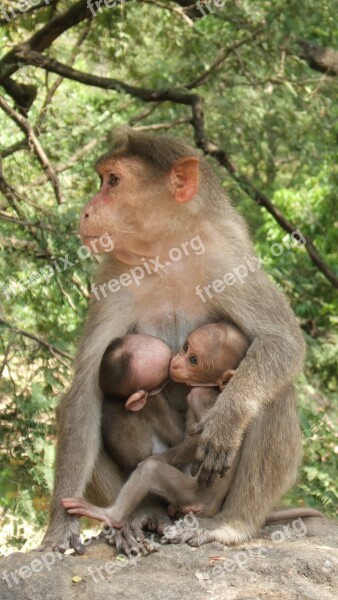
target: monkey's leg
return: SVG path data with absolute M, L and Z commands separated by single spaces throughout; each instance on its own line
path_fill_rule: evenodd
M 147 495 L 151 492 L 177 504 L 190 505 L 190 512 L 195 512 L 203 510 L 204 505 L 203 501 L 205 492 L 198 489 L 197 479 L 183 473 L 174 467 L 158 460 L 154 457 L 150 457 L 139 464 L 121 490 L 114 504 L 107 508 L 98 507 L 80 498 L 64 498 L 62 503 L 69 515 L 85 516 L 96 519 L 106 523 L 114 528 L 122 528 L 113 533 L 108 542 L 117 546 L 119 552 L 124 552 L 128 555 L 128 549 L 137 549 L 140 542 L 147 543 L 141 530 L 147 528 L 154 531 L 158 531 L 158 515 L 154 514 L 154 523 L 144 511 L 128 523 L 127 519 Z M 162 519 L 161 534 L 171 524 L 167 515 L 166 519 Z
M 194 502 L 197 490 L 197 480 L 183 473 L 174 467 L 157 460 L 155 457 L 150 457 L 140 463 L 121 490 L 113 506 L 105 510 L 109 519 L 113 523 L 123 523 L 149 493 L 153 493 L 169 501 L 178 504 L 191 504 Z
M 81 498 L 66 498 L 61 501 L 69 514 L 75 514 L 107 522 L 114 527 L 120 528 L 129 516 L 148 493 L 152 492 L 170 501 L 186 505 L 195 501 L 200 511 L 202 506 L 198 501 L 199 495 L 203 500 L 205 492 L 197 489 L 197 481 L 190 476 L 183 473 L 170 465 L 161 463 L 152 457 L 142 462 L 134 471 L 121 490 L 114 504 L 107 508 L 102 508 L 92 504 Z
M 286 388 L 272 401 L 252 424 L 245 437 L 238 466 L 221 513 L 213 519 L 200 519 L 201 530 L 189 532 L 181 530 L 175 535 L 168 536 L 171 542 L 179 543 L 185 541 L 194 546 L 214 541 L 226 544 L 241 543 L 251 538 L 261 527 L 272 508 L 295 481 L 301 453 L 300 432 L 296 409 L 294 388 L 290 385 Z
M 102 507 L 111 506 L 125 482 L 126 478 L 114 462 L 110 458 L 104 450 L 101 450 L 93 471 L 92 476 L 85 490 L 84 497 L 93 504 Z

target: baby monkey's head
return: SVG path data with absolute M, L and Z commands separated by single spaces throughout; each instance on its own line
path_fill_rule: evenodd
M 108 346 L 105 351 L 100 365 L 99 382 L 102 391 L 105 396 L 120 396 L 128 399 L 125 406 L 130 410 L 140 410 L 145 405 L 147 397 L 160 392 L 169 380 L 169 367 L 172 354 L 168 345 L 160 339 L 153 336 L 140 334 L 131 334 L 121 338 L 115 338 Z
M 222 389 L 227 382 L 232 376 L 244 357 L 249 345 L 247 338 L 235 325 L 220 322 L 201 326 L 193 331 L 188 337 L 179 353 L 173 357 L 170 367 L 170 375 L 173 380 L 193 386 L 218 386 Z

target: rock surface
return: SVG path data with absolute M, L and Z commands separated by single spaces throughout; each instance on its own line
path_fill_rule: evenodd
M 176 600 L 181 598 L 199 600 L 261 600 L 271 598 L 275 600 L 335 600 L 338 596 L 338 523 L 324 521 L 319 534 L 314 535 L 314 520 L 318 531 L 318 519 L 305 519 L 289 525 L 280 524 L 264 528 L 262 535 L 249 543 L 230 548 L 214 543 L 195 549 L 185 545 L 161 545 L 158 551 L 148 552 L 144 549 L 139 558 L 129 560 L 119 555 L 101 539 L 95 540 L 89 545 L 85 556 L 68 555 L 64 556 L 53 553 L 14 553 L 2 559 L 0 566 L 0 600 L 81 600 L 85 598 L 99 600 L 112 599 Z

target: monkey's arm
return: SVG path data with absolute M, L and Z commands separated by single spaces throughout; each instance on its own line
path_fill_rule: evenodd
M 175 446 L 162 453 L 154 455 L 153 458 L 164 463 L 174 466 L 180 466 L 187 465 L 191 463 L 195 457 L 198 441 L 198 437 L 187 436 L 184 440 Z
M 194 432 L 200 434 L 196 458 L 192 466 L 191 473 L 195 476 L 199 471 L 199 483 L 211 485 L 217 476 L 223 476 L 232 463 L 234 455 L 242 443 L 244 436 L 250 425 L 264 407 L 295 379 L 302 367 L 305 349 L 305 344 L 297 321 L 285 298 L 265 276 L 261 271 L 247 276 L 244 286 L 238 285 L 227 290 L 227 316 L 237 324 L 252 342 L 246 355 L 236 372 L 206 416 L 194 428 Z M 229 310 L 229 299 L 230 289 L 234 295 L 233 311 Z M 219 311 L 226 300 L 219 296 Z
M 100 302 L 92 302 L 86 326 L 78 352 L 74 381 L 68 393 L 63 397 L 57 410 L 58 436 L 54 491 L 50 507 L 50 519 L 49 526 L 43 540 L 43 544 L 64 551 L 71 546 L 79 553 L 84 553 L 84 548 L 81 543 L 78 519 L 69 516 L 61 505 L 61 498 L 82 495 L 91 476 L 99 453 L 101 442 L 101 395 L 97 384 L 99 366 L 104 350 L 112 338 L 124 333 L 130 325 L 128 313 L 129 307 L 127 301 L 124 308 L 121 303 L 116 302 L 114 307 L 116 318 L 108 320 L 106 316 L 107 309 L 106 301 L 103 297 Z M 113 482 L 117 491 L 122 484 L 121 475 L 112 461 L 106 479 Z
M 208 413 L 209 409 L 214 405 L 218 394 L 216 388 L 198 387 L 192 388 L 187 397 L 188 405 L 188 409 L 186 419 L 186 428 L 188 434 L 193 425 Z M 189 465 L 195 457 L 198 443 L 198 438 L 187 435 L 184 440 L 161 454 L 155 455 L 156 459 L 174 466 L 180 466 Z

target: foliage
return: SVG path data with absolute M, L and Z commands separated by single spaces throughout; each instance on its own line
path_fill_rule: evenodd
M 334 45 L 338 31 L 331 3 L 326 1 L 266 0 L 230 2 L 201 19 L 183 18 L 177 4 L 139 1 L 100 11 L 89 27 L 87 21 L 67 30 L 46 50 L 45 54 L 86 73 L 116 78 L 136 86 L 157 89 L 188 85 L 213 65 L 224 48 L 230 48 L 228 56 L 215 67 L 196 90 L 204 97 L 206 136 L 227 152 L 242 174 L 269 197 L 293 225 L 310 238 L 332 271 L 337 263 L 337 199 L 338 79 L 314 71 L 297 55 L 297 38 L 307 38 L 325 47 Z M 0 291 L 4 324 L 0 324 L 2 391 L 0 482 L 3 529 L 0 553 L 12 546 L 32 547 L 46 518 L 46 507 L 52 484 L 52 468 L 55 433 L 54 409 L 58 399 L 71 380 L 71 362 L 84 321 L 94 259 L 79 257 L 80 242 L 75 235 L 80 207 L 98 186 L 91 164 L 106 149 L 107 137 L 114 124 L 128 122 L 139 127 L 162 127 L 194 144 L 190 107 L 169 102 L 147 103 L 121 92 L 89 87 L 26 65 L 14 77 L 18 82 L 37 85 L 38 97 L 29 112 L 29 124 L 37 130 L 40 143 L 58 172 L 65 203 L 58 206 L 52 188 L 34 154 L 26 145 L 2 158 L 4 177 L 19 196 L 0 195 L 0 264 L 3 286 L 10 298 Z M 298 484 L 286 500 L 318 507 L 333 515 L 338 496 L 335 458 L 338 452 L 335 427 L 338 333 L 334 289 L 312 262 L 303 246 L 287 247 L 291 239 L 264 208 L 260 209 L 238 184 L 219 164 L 209 158 L 239 211 L 245 216 L 267 271 L 288 296 L 302 327 L 309 348 L 305 370 L 299 382 L 301 422 L 304 434 L 304 459 Z M 56 13 L 66 10 L 74 3 L 62 0 L 56 5 L 20 15 L 5 26 L 1 34 L 1 57 L 40 28 Z M 7 149 L 25 138 L 21 130 L 1 111 L 0 148 Z M 53 274 L 48 282 L 31 277 L 54 261 Z M 64 271 L 60 258 L 68 256 L 75 265 Z M 272 251 L 274 242 L 280 244 L 283 252 L 277 257 Z M 19 3 L 4 1 L 3 10 Z M 233 45 L 246 37 L 247 41 L 233 50 Z M 7 102 L 13 106 L 12 99 L 3 92 Z M 52 94 L 52 85 L 60 83 Z

